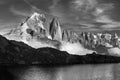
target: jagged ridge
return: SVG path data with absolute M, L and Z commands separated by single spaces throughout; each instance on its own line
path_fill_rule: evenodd
M 108 50 L 108 48 L 112 48 L 116 47 L 119 48 L 119 44 L 120 44 L 119 42 L 120 40 L 117 34 L 115 33 L 116 34 L 102 33 L 95 33 L 83 32 L 80 34 L 79 35 L 74 32 L 69 30 L 65 30 L 61 29 L 61 26 L 59 20 L 57 18 L 53 18 L 51 22 L 47 27 L 44 25 L 46 21 L 46 18 L 44 14 L 40 14 L 36 12 L 33 14 L 24 21 L 17 29 L 13 30 L 8 34 L 12 34 L 16 32 L 17 33 L 19 33 L 19 35 L 24 43 L 28 44 L 33 47 L 36 48 L 44 47 L 48 46 L 51 47 L 58 49 L 59 49 L 59 48 L 63 41 L 64 42 L 68 42 L 72 44 L 73 43 L 78 43 L 82 44 L 82 46 L 88 49 L 93 50 L 101 54 L 102 53 L 108 54 L 107 48 Z M 40 45 L 42 46 L 37 46 L 35 45 L 34 47 L 34 42 L 40 42 L 42 43 L 36 45 Z M 120 54 L 118 51 L 117 55 L 119 55 Z M 102 50 L 104 52 L 101 52 L 101 48 Z M 47 46 L 45 46 L 42 45 L 46 45 Z M 33 44 L 30 44 L 31 43 Z

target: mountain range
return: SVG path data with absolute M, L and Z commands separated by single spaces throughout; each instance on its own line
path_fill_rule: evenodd
M 120 62 L 120 57 L 119 41 L 119 37 L 117 33 L 113 33 L 111 34 L 110 32 L 100 33 L 81 32 L 80 34 L 75 33 L 74 31 L 68 30 L 62 28 L 58 18 L 54 17 L 49 22 L 44 14 L 41 14 L 37 12 L 35 12 L 25 20 L 18 26 L 12 29 L 11 29 L 5 33 L 0 35 L 0 61 L 0 65 L 7 65 L 11 64 L 26 65 L 32 64 L 35 65 L 39 64 L 45 66 L 52 65 L 56 66 L 60 65 L 64 65 L 83 64 L 89 64 L 108 63 L 116 63 Z
M 110 33 L 109 31 L 107 32 L 102 33 L 98 32 L 99 33 L 82 32 L 79 34 L 76 33 L 70 30 L 64 29 L 62 28 L 58 18 L 54 17 L 48 23 L 48 21 L 45 14 L 37 13 L 39 12 L 35 12 L 31 15 L 17 27 L 16 27 L 5 34 L 3 34 L 3 36 L 10 40 L 14 40 L 16 41 L 23 42 L 28 45 L 32 47 L 32 48 L 36 48 L 36 49 L 40 48 L 49 47 L 57 49 L 61 51 L 66 51 L 70 54 L 81 55 L 91 54 L 94 52 L 97 54 L 103 55 L 107 55 L 118 56 L 120 55 L 120 48 L 119 50 L 120 39 L 117 33 Z

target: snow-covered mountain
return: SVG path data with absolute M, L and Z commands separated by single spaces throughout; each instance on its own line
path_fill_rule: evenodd
M 89 50 L 84 48 L 79 42 L 79 36 L 75 33 L 72 31 L 67 30 L 63 30 L 61 27 L 61 25 L 58 18 L 54 17 L 53 18 L 49 24 L 49 26 L 47 26 L 45 25 L 47 20 L 46 16 L 44 14 L 40 14 L 36 12 L 34 13 L 24 21 L 16 28 L 12 29 L 8 32 L 5 34 L 4 35 L 7 39 L 12 40 L 21 41 L 25 43 L 34 48 L 49 47 L 50 47 L 61 50 L 62 51 L 66 51 L 71 54 L 84 55 L 90 53 L 90 55 L 93 51 L 94 50 Z
M 65 30 L 61 28 L 61 23 L 60 25 L 59 19 L 54 17 L 49 24 L 49 26 L 44 25 L 46 24 L 47 17 L 43 14 L 40 14 L 36 12 L 35 12 L 23 22 L 16 28 L 12 29 L 6 34 L 3 35 L 8 39 L 12 40 L 21 41 L 25 43 L 34 48 L 49 47 L 50 47 L 58 49 L 62 51 L 66 51 L 71 54 L 83 55 L 90 54 L 94 52 L 101 54 L 120 55 L 119 43 L 120 39 L 118 35 L 116 34 L 102 33 L 96 33 L 82 32 L 82 33 L 78 35 L 78 34 L 74 32 L 69 30 Z

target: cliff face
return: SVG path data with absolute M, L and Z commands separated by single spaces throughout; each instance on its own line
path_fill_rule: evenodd
M 62 40 L 62 32 L 59 21 L 55 18 L 54 18 L 50 24 L 49 32 L 53 40 L 59 40 L 57 41 Z

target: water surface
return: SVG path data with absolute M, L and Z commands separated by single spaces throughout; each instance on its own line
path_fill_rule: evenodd
M 8 79 L 4 78 L 3 80 L 120 80 L 120 64 L 99 64 L 97 65 L 79 65 L 58 67 L 49 67 L 33 66 L 28 66 L 12 67 L 7 67 L 5 68 L 9 74 L 5 75 L 8 77 L 13 76 L 13 77 Z M 8 76 L 9 75 L 11 76 Z

